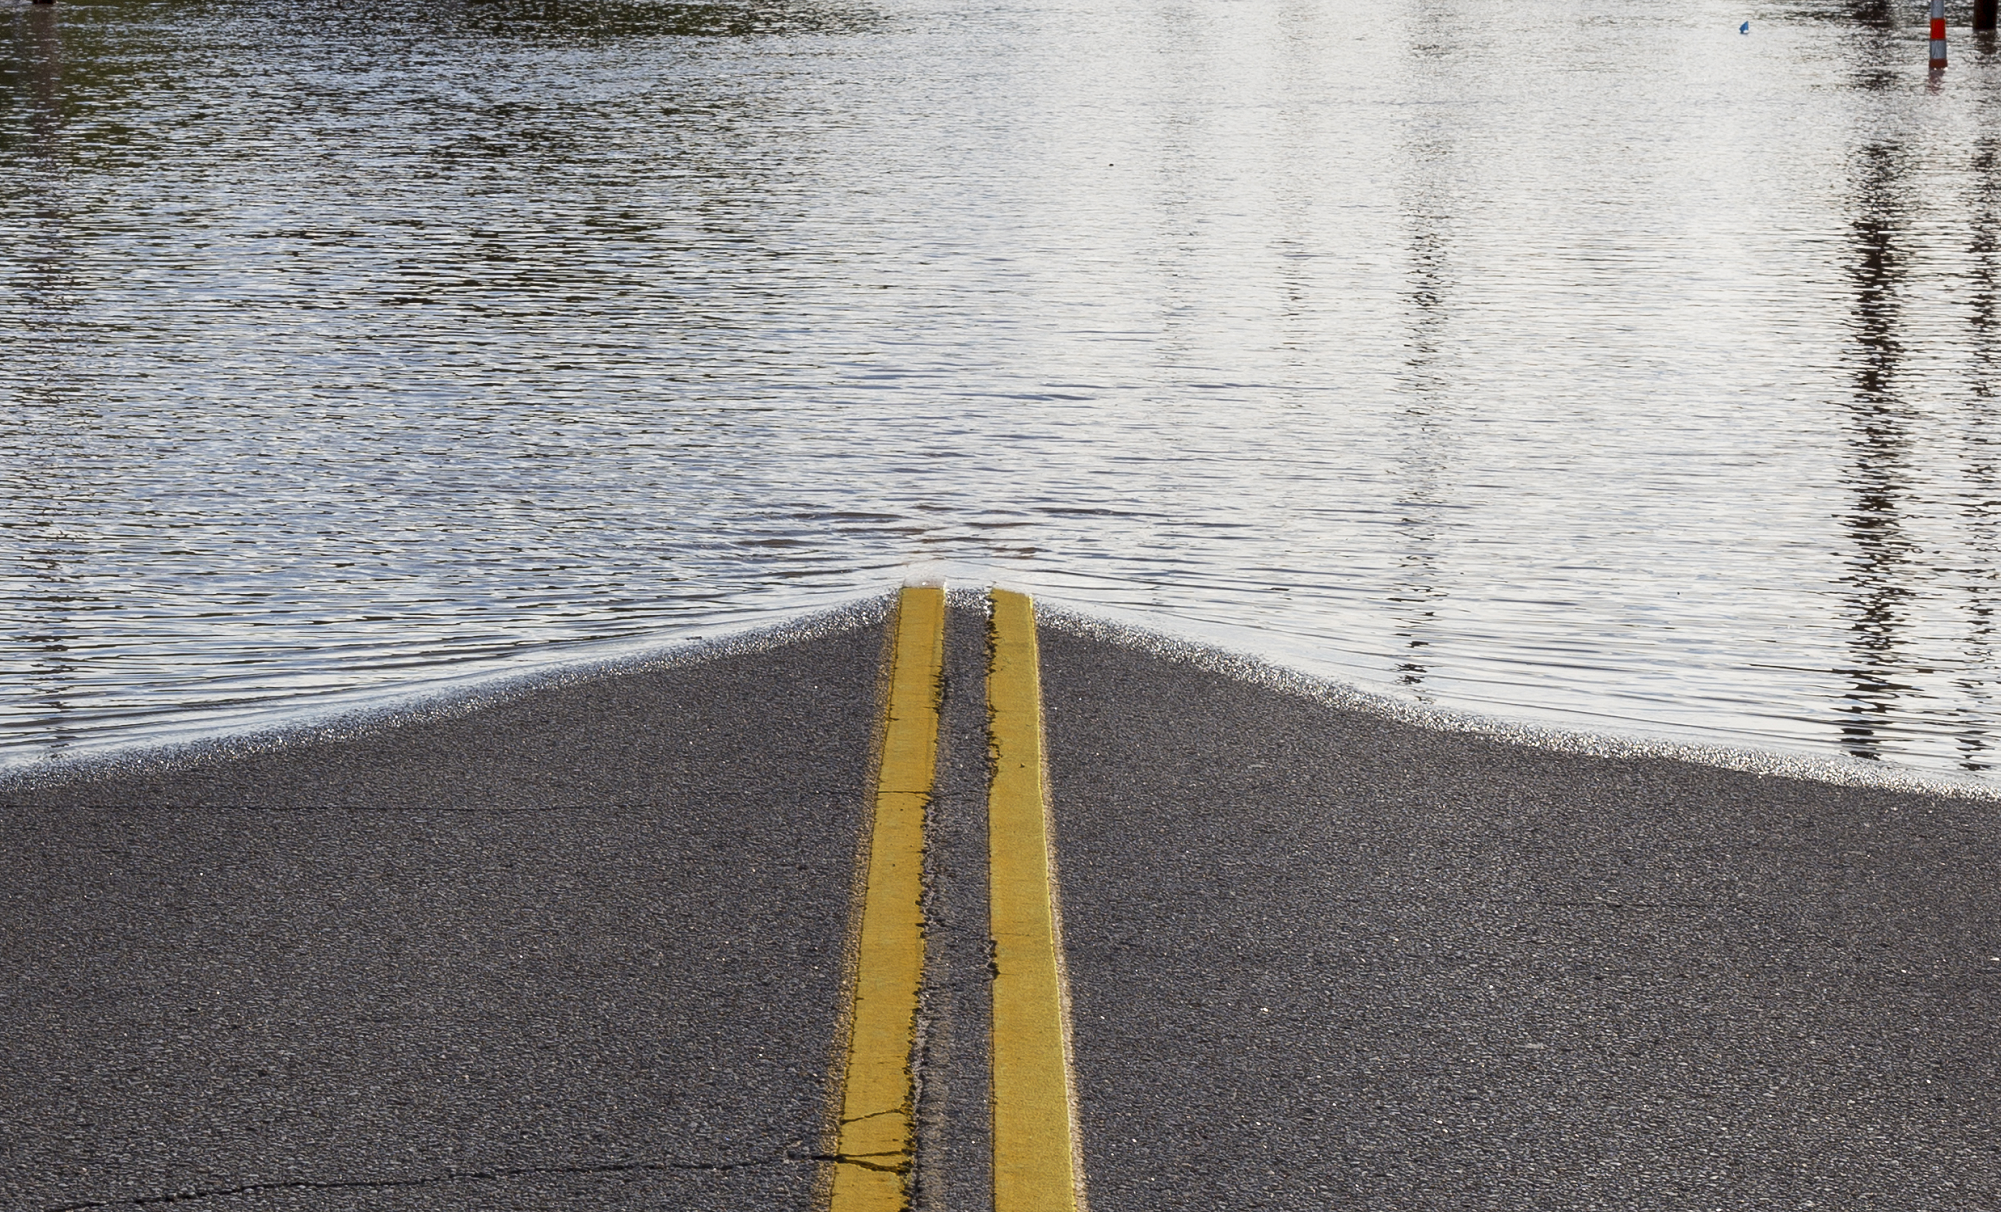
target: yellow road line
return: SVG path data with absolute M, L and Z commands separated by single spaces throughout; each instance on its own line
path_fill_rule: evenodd
M 994 768 L 989 797 L 990 916 L 995 948 L 992 1035 L 994 1212 L 1076 1212 L 1078 1201 L 1064 993 L 1052 886 L 1047 804 L 1045 799 L 1038 659 L 1033 605 L 1025 594 L 993 590 L 992 662 L 987 681 Z
M 830 1212 L 900 1212 L 908 1206 L 908 1181 L 914 1158 L 914 1102 L 911 1061 L 924 950 L 921 898 L 925 811 L 935 776 L 945 604 L 942 588 L 909 587 L 901 595 L 869 855 Z

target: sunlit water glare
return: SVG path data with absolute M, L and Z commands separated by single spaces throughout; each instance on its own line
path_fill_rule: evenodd
M 1325 674 L 1451 709 L 1982 774 L 1994 765 L 2001 430 L 1994 393 L 2001 280 L 2001 57 L 1953 12 L 1953 66 L 1931 78 L 1918 5 L 1276 0 L 761 3 L 71 0 L 0 7 L 0 757 L 18 762 L 274 718 L 338 692 L 385 690 L 748 624 L 878 591 L 922 565 L 1201 633 Z

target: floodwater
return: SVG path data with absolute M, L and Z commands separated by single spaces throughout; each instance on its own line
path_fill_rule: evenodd
M 876 592 L 923 567 L 1212 637 L 1327 675 L 1456 710 L 1983 775 L 2001 762 L 1995 679 L 2001 557 L 2001 55 L 1952 8 L 1952 66 L 1930 76 L 1918 3 L 1575 0 L 717 0 L 70 0 L 0 9 L 0 755 L 17 762 L 273 718 L 325 699 L 730 628 Z

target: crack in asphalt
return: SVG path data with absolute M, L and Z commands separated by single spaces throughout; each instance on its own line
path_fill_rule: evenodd
M 854 1166 L 879 1172 L 901 1174 L 909 1172 L 914 1164 L 913 1154 L 909 1151 L 895 1151 L 875 1154 L 816 1154 L 802 1159 Z M 886 1157 L 900 1159 L 892 1164 L 863 1160 L 872 1157 Z
M 196 1189 L 116 1199 L 77 1202 L 48 1206 L 43 1212 L 83 1212 L 88 1209 L 151 1206 L 281 1190 L 345 1190 L 379 1188 L 415 1188 L 465 1182 L 496 1181 L 535 1176 L 583 1176 L 646 1172 L 723 1171 L 804 1161 L 844 1161 L 849 1159 L 796 1154 L 788 1150 L 780 1156 L 721 1162 L 696 1162 L 680 1161 L 609 1163 L 593 1166 L 531 1166 L 455 1172 L 423 1178 L 402 1179 L 300 1180 L 269 1181 L 222 1188 Z

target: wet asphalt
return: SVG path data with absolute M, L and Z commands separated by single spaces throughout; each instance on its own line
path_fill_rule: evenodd
M 1091 1208 L 1994 1208 L 2001 1195 L 2001 804 L 1727 772 L 1668 760 L 1582 756 L 1439 732 L 1242 682 L 1171 654 L 1045 627 L 1044 694 L 1085 1169 Z M 856 861 L 866 814 L 884 635 L 865 626 L 752 653 L 534 691 L 456 717 L 2 790 L 0 1207 L 246 1209 L 808 1209 L 819 1190 Z M 959 597 L 948 634 L 940 776 L 931 812 L 915 1202 L 923 1210 L 987 1209 L 984 620 Z

